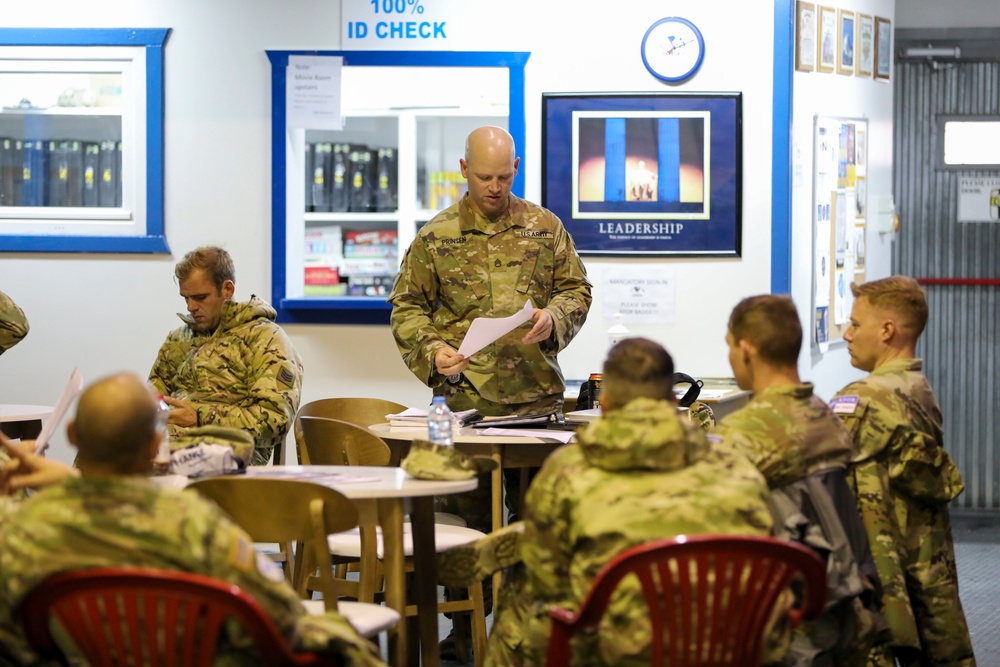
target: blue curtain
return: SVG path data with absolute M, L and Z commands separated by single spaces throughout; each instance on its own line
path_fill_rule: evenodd
M 626 196 L 625 171 L 626 147 L 626 124 L 624 118 L 606 118 L 605 123 L 605 188 L 604 199 L 608 202 L 616 202 L 625 201 Z
M 659 120 L 658 159 L 658 202 L 680 202 L 679 184 L 680 164 L 679 129 L 679 118 L 665 118 Z

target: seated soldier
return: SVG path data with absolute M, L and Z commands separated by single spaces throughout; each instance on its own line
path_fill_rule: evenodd
M 22 309 L 6 294 L 0 291 L 0 355 L 18 343 L 27 335 L 29 328 L 27 319 Z
M 486 665 L 540 665 L 544 660 L 550 630 L 549 609 L 555 605 L 575 610 L 600 568 L 621 551 L 644 542 L 686 534 L 709 533 L 767 535 L 771 527 L 766 482 L 743 455 L 712 448 L 698 425 L 679 415 L 672 391 L 673 361 L 661 346 L 644 338 L 629 338 L 613 346 L 604 365 L 601 400 L 603 416 L 577 433 L 578 442 L 553 452 L 533 482 L 526 497 L 525 531 L 519 552 L 524 564 L 515 570 L 513 585 L 502 588 L 498 615 L 490 637 Z M 649 626 L 645 602 L 640 597 L 606 617 L 607 627 L 587 650 L 587 665 L 648 665 Z
M 148 477 L 161 435 L 157 431 L 157 404 L 139 377 L 122 373 L 96 382 L 80 395 L 76 419 L 68 425 L 68 440 L 78 448 L 78 470 L 41 458 L 3 440 L 3 446 L 18 463 L 16 473 L 27 473 L 10 480 L 9 468 L 3 478 L 9 488 L 46 487 L 21 504 L 0 497 L 0 664 L 35 664 L 36 659 L 23 639 L 17 607 L 27 592 L 51 574 L 85 568 L 125 566 L 164 568 L 200 574 L 233 583 L 253 596 L 297 650 L 330 651 L 342 656 L 352 665 L 382 665 L 370 643 L 360 637 L 336 611 L 320 616 L 307 616 L 299 599 L 276 566 L 264 556 L 255 554 L 251 538 L 210 502 L 193 493 L 158 487 Z M 244 646 L 248 640 L 233 633 L 223 651 L 237 660 L 260 661 Z
M 285 332 L 274 321 L 277 311 L 254 295 L 248 302 L 233 302 L 235 272 L 232 259 L 224 249 L 210 246 L 190 251 L 174 269 L 181 297 L 186 301 L 188 315 L 179 315 L 185 324 L 170 333 L 160 350 L 148 379 L 171 407 L 169 420 L 171 447 L 175 450 L 203 439 L 213 442 L 220 434 L 193 430 L 207 425 L 243 430 L 253 438 L 252 457 L 239 444 L 239 438 L 220 438 L 223 444 L 234 445 L 243 464 L 263 465 L 267 463 L 276 444 L 283 442 L 299 404 L 303 371 L 301 361 Z
M 974 666 L 976 662 L 960 598 L 948 506 L 965 488 L 960 473 L 944 447 L 942 414 L 916 354 L 916 344 L 928 320 L 928 307 L 922 288 L 911 277 L 895 276 L 850 287 L 855 298 L 849 327 L 844 335 L 853 367 L 871 373 L 841 390 L 831 404 L 847 427 L 858 450 L 848 471 L 886 593 L 886 614 L 892 633 L 891 649 L 877 649 L 869 659 L 869 665 L 929 665 Z
M 864 528 L 844 472 L 855 451 L 848 432 L 825 402 L 813 395 L 813 384 L 801 382 L 797 367 L 803 332 L 794 303 L 788 296 L 762 295 L 743 299 L 732 311 L 726 337 L 732 369 L 739 388 L 754 391 L 754 396 L 747 406 L 727 416 L 711 433 L 746 454 L 766 478 L 771 489 L 777 533 L 813 547 L 828 563 L 827 609 L 823 617 L 796 629 L 785 665 L 860 664 L 885 624 L 878 611 L 880 603 L 879 584 Z

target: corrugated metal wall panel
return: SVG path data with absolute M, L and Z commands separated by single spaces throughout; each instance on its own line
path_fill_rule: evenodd
M 924 62 L 897 62 L 894 71 L 894 190 L 902 227 L 893 244 L 893 272 L 917 277 L 1000 278 L 1000 223 L 957 223 L 957 184 L 960 176 L 1000 177 L 997 171 L 952 171 L 939 168 L 937 116 L 944 114 L 969 115 L 1000 115 L 1000 63 L 955 63 L 935 69 Z M 966 491 L 955 503 L 961 508 L 1000 509 L 1000 457 L 997 453 L 1000 413 L 1000 337 L 1000 287 L 927 285 L 930 319 L 917 351 L 925 361 L 925 371 L 939 399 L 945 420 L 946 444 L 966 483 Z

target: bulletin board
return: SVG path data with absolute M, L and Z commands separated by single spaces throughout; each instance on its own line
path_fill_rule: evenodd
M 866 228 L 868 208 L 867 186 L 868 124 L 866 119 L 816 116 L 814 126 L 813 206 L 813 321 L 812 346 L 825 351 L 831 341 L 840 340 L 848 327 L 853 300 L 850 283 L 864 283 L 866 266 Z

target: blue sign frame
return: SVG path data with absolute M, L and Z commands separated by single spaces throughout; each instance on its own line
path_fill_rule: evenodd
M 561 218 L 581 254 L 613 255 L 741 256 L 742 153 L 742 93 L 544 93 L 542 103 L 543 163 L 542 204 Z

